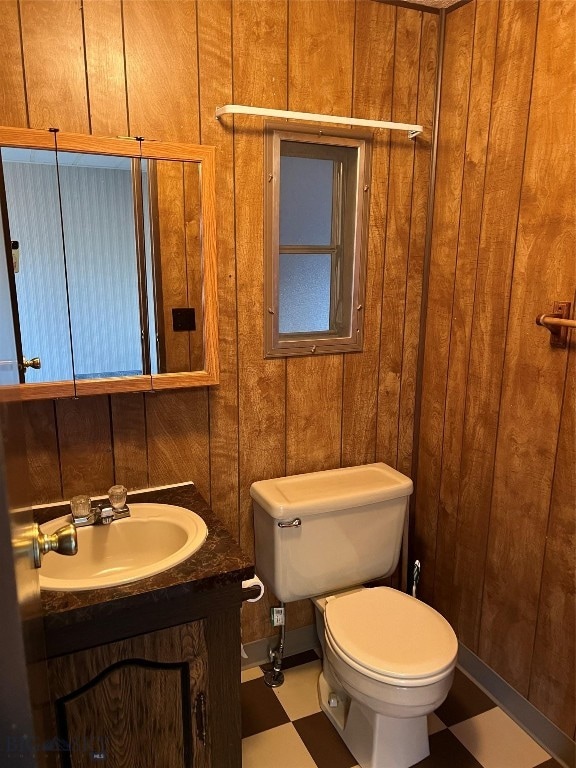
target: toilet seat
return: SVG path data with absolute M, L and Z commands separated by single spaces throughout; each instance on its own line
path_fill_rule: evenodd
M 366 676 L 392 685 L 415 686 L 432 684 L 450 673 L 454 667 L 457 654 L 457 639 L 449 623 L 431 607 L 402 592 L 386 587 L 378 587 L 363 590 L 327 600 L 325 612 L 325 626 L 326 638 L 332 650 L 342 661 Z

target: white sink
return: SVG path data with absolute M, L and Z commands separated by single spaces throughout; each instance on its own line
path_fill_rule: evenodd
M 206 540 L 208 532 L 205 522 L 196 513 L 181 507 L 163 504 L 143 503 L 129 504 L 132 516 L 114 521 L 108 525 L 92 525 L 77 528 L 78 544 L 78 553 L 70 558 L 50 551 L 43 559 L 40 574 L 40 588 L 61 591 L 75 591 L 120 585 L 139 580 L 166 570 L 182 562 L 201 547 Z M 71 520 L 69 515 L 51 521 L 41 526 L 43 532 L 50 534 Z

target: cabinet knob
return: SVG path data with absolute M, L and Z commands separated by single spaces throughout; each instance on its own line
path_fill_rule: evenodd
M 29 359 L 23 356 L 22 361 L 22 368 L 25 370 L 29 368 L 37 369 L 41 369 L 41 361 L 40 357 L 36 357 Z

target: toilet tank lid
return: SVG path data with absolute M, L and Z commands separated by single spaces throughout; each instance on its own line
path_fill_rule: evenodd
M 324 512 L 356 507 L 410 495 L 413 489 L 412 480 L 383 462 L 372 464 L 296 475 L 259 481 L 252 484 L 250 491 L 252 498 L 275 519 L 282 519 L 292 515 L 312 515 Z

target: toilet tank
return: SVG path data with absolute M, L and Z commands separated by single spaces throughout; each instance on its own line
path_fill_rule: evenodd
M 331 592 L 389 575 L 394 571 L 399 560 L 409 497 L 413 489 L 412 480 L 384 463 L 366 465 L 257 481 L 250 487 L 254 510 L 256 570 L 280 601 L 287 602 Z M 300 525 L 288 525 L 296 520 L 300 520 Z

